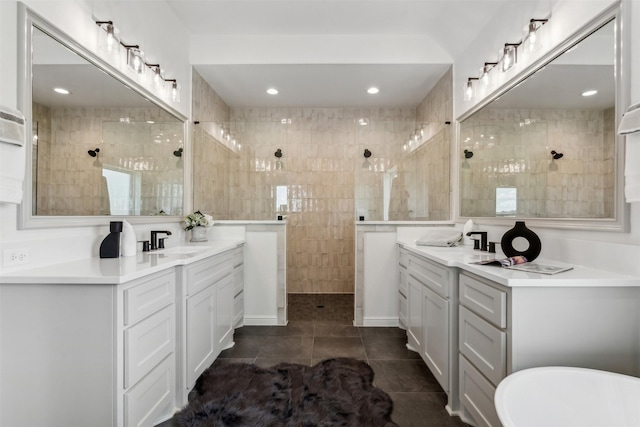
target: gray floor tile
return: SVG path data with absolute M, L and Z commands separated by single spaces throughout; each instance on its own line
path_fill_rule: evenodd
M 256 365 L 262 368 L 270 368 L 281 363 L 291 363 L 300 364 L 304 365 L 311 366 L 311 359 L 298 358 L 292 357 L 284 357 L 280 358 L 257 358 L 255 362 Z
M 282 336 L 271 339 L 267 339 L 261 348 L 258 354 L 257 358 L 275 358 L 294 357 L 298 358 L 311 359 L 314 342 L 314 337 L 286 336 Z
M 441 392 L 442 390 L 439 384 L 435 378 L 431 373 L 422 359 L 408 359 L 406 360 L 373 360 L 369 361 L 369 365 L 373 368 L 375 374 L 374 378 L 374 382 L 377 387 L 388 393 L 393 392 Z
M 366 355 L 360 337 L 314 337 L 313 353 L 312 357 L 314 360 L 340 357 L 348 357 L 362 360 L 366 360 Z
M 259 350 L 264 344 L 266 337 L 262 336 L 234 336 L 235 346 L 229 349 L 222 351 L 218 357 L 223 359 L 230 358 L 253 358 L 257 357 Z
M 402 427 L 423 427 L 427 426 L 450 427 L 465 427 L 468 425 L 463 423 L 459 417 L 450 416 L 445 408 L 447 398 L 444 392 L 437 393 L 431 392 L 422 392 L 418 393 L 388 393 L 394 402 L 394 408 L 392 414 L 392 420 Z
M 359 337 L 360 334 L 357 328 L 352 325 L 342 323 L 338 322 L 326 321 L 316 321 L 315 336 L 318 337 Z
M 215 368 L 225 366 L 230 364 L 239 363 L 245 363 L 249 364 L 254 363 L 255 359 L 256 358 L 229 358 L 227 359 L 217 358 L 211 366 L 211 368 Z
M 288 326 L 278 327 L 275 330 L 275 336 L 300 336 L 313 337 L 315 332 L 315 321 L 303 321 L 299 320 L 297 321 L 289 321 L 287 325 Z
M 363 336 L 362 339 L 365 351 L 369 360 L 386 359 L 418 359 L 420 358 L 419 354 L 406 348 L 406 338 L 402 337 L 367 336 Z
M 358 327 L 359 332 L 362 337 L 395 337 L 406 338 L 406 331 L 402 329 L 394 327 Z

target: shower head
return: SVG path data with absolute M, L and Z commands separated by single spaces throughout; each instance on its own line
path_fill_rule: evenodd
M 563 157 L 563 153 L 559 153 L 554 150 L 552 150 L 551 153 L 553 159 L 555 160 L 559 159 Z
M 93 149 L 95 150 L 88 150 L 88 154 L 92 157 L 96 157 L 100 151 L 100 149 L 98 148 Z
M 464 155 L 465 159 L 469 159 L 473 157 L 474 153 L 472 151 L 465 149 L 464 151 Z
M 179 149 L 173 152 L 173 155 L 177 157 L 182 157 L 183 149 L 184 148 L 179 148 Z

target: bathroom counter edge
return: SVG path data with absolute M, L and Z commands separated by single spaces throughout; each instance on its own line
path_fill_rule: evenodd
M 502 254 L 492 254 L 475 250 L 468 246 L 444 247 L 419 246 L 413 241 L 407 241 L 399 240 L 398 244 L 410 251 L 427 258 L 439 264 L 449 267 L 455 267 L 467 272 L 472 273 L 505 286 L 512 287 L 640 287 L 640 277 L 625 275 L 609 271 L 596 269 L 540 258 L 536 259 L 535 263 L 545 265 L 573 267 L 571 270 L 553 275 L 534 273 L 506 269 L 497 266 L 472 264 L 470 263 L 494 258 L 500 259 L 506 257 Z
M 32 269 L 25 269 L 0 273 L 0 284 L 87 284 L 118 285 L 160 271 L 178 266 L 185 265 L 213 256 L 240 246 L 244 244 L 244 240 L 214 240 L 204 244 L 188 245 L 194 247 L 203 249 L 187 253 L 166 253 L 159 251 L 137 253 L 135 257 L 101 258 L 95 257 L 50 265 Z

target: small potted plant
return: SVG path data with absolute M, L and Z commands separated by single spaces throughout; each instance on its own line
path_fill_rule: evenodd
M 190 214 L 185 217 L 185 231 L 191 230 L 191 242 L 200 242 L 207 241 L 206 233 L 206 229 L 214 225 L 213 217 L 211 215 L 205 214 L 199 211 L 195 211 L 194 213 Z

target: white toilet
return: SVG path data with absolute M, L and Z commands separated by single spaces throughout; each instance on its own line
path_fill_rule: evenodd
M 592 369 L 568 367 L 541 367 L 522 370 L 509 375 L 498 384 L 494 400 L 498 416 L 504 427 L 636 427 L 640 426 L 640 378 Z

